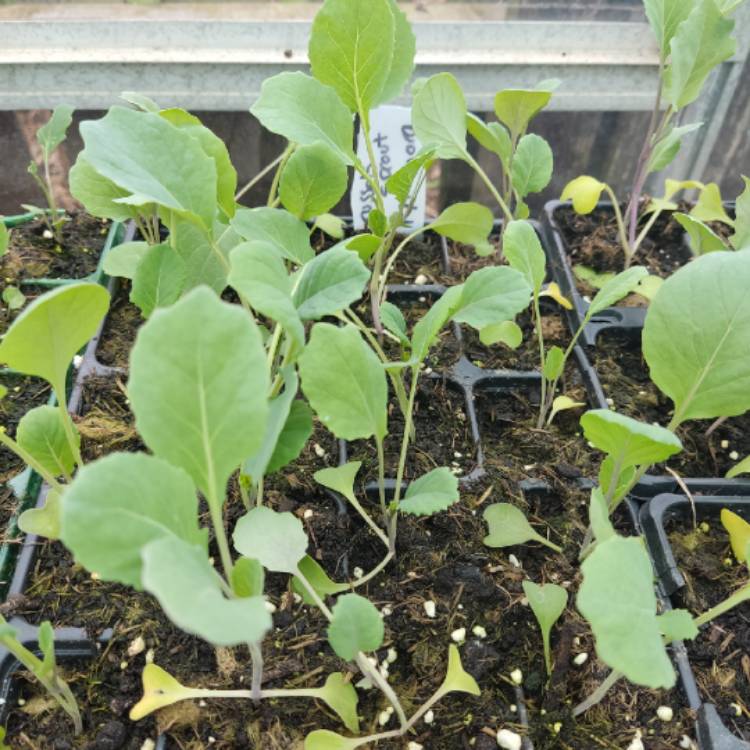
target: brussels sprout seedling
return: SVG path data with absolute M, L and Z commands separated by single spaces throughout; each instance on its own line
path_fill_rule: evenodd
M 526 579 L 522 585 L 530 606 L 539 624 L 542 633 L 545 664 L 548 676 L 552 671 L 552 661 L 550 647 L 550 637 L 551 629 L 564 611 L 568 600 L 567 591 L 562 587 L 552 583 L 540 585 Z

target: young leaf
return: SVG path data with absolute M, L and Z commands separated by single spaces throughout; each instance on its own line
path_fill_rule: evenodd
M 368 227 L 373 234 L 374 235 L 380 238 L 384 237 L 388 229 L 388 219 L 382 211 L 376 208 L 373 208 L 368 215 L 367 221 Z
M 41 405 L 30 410 L 22 417 L 17 427 L 16 440 L 20 447 L 33 456 L 40 465 L 52 476 L 71 475 L 75 466 L 75 458 L 67 438 L 65 429 L 59 409 L 50 405 Z M 80 446 L 80 436 L 73 426 L 76 443 Z
M 594 487 L 591 491 L 589 506 L 589 521 L 594 537 L 597 542 L 603 542 L 610 538 L 615 536 L 615 531 L 610 519 L 610 509 L 603 491 L 605 488 Z
M 263 437 L 268 411 L 267 393 L 269 386 L 265 352 L 257 326 L 243 309 L 223 302 L 209 289 L 201 286 L 191 291 L 172 307 L 158 310 L 140 330 L 132 352 L 128 390 L 138 429 L 145 442 L 156 454 L 185 469 L 208 498 L 223 498 L 226 481 L 234 470 L 259 447 Z
M 474 678 L 464 670 L 461 662 L 459 650 L 454 644 L 449 645 L 449 652 L 448 665 L 445 677 L 438 691 L 441 696 L 453 692 L 461 692 L 476 696 L 479 696 L 481 692 Z
M 587 310 L 587 317 L 591 318 L 619 301 L 637 288 L 639 283 L 649 274 L 646 268 L 639 266 L 633 266 L 608 279 L 602 284 Z
M 555 380 L 561 375 L 565 362 L 564 351 L 558 346 L 552 346 L 546 354 L 542 371 L 542 375 L 547 381 L 551 382 Z
M 430 222 L 430 229 L 455 241 L 473 245 L 480 256 L 488 255 L 494 251 L 494 247 L 486 239 L 492 230 L 494 221 L 492 213 L 488 208 L 476 203 L 468 202 L 453 204 L 444 210 L 434 221 Z
M 386 187 L 389 193 L 395 196 L 401 204 L 406 204 L 413 188 L 414 181 L 417 175 L 423 167 L 426 171 L 434 160 L 434 151 L 431 149 L 422 149 L 419 153 L 390 176 L 386 181 Z
M 687 214 L 675 212 L 672 217 L 684 228 L 688 235 L 690 247 L 694 255 L 697 256 L 712 252 L 726 250 L 727 248 L 723 240 L 709 227 L 701 221 Z
M 201 697 L 202 691 L 186 687 L 180 683 L 166 671 L 154 663 L 147 663 L 142 673 L 143 697 L 130 709 L 129 718 L 133 721 L 137 721 L 154 712 L 183 700 Z
M 272 244 L 282 256 L 298 265 L 303 265 L 315 256 L 310 244 L 309 231 L 304 223 L 285 210 L 264 207 L 252 209 L 238 209 L 231 222 L 232 228 L 243 238 L 249 241 L 263 241 Z
M 320 322 L 313 327 L 309 342 L 299 359 L 299 368 L 303 391 L 320 419 L 333 434 L 342 439 L 352 440 L 374 436 L 381 440 L 387 432 L 387 388 L 386 375 L 377 356 L 363 340 L 356 328 L 351 325 L 340 327 Z
M 266 129 L 283 136 L 289 141 L 304 146 L 323 143 L 330 147 L 344 164 L 350 165 L 354 162 L 353 141 L 353 122 L 351 113 L 333 88 L 301 72 L 285 72 L 264 80 L 260 96 L 250 110 Z
M 667 279 L 649 308 L 643 332 L 643 351 L 653 382 L 676 404 L 672 427 L 690 419 L 711 419 L 742 414 L 750 408 L 750 370 L 746 365 L 746 356 L 750 348 L 750 296 L 746 293 L 750 285 L 750 266 L 747 252 L 718 252 L 697 258 Z
M 300 219 L 307 220 L 328 211 L 336 205 L 346 191 L 348 180 L 347 168 L 335 151 L 322 141 L 308 146 L 301 146 L 297 148 L 287 162 L 282 173 L 279 188 L 279 196 L 284 207 Z
M 536 193 L 542 191 L 549 183 L 552 175 L 553 165 L 553 155 L 550 147 L 546 140 L 535 134 L 527 134 L 519 140 L 513 159 L 511 170 L 512 184 L 519 197 L 524 197 L 530 193 Z
M 65 493 L 62 509 L 61 538 L 74 555 L 76 560 L 89 570 L 95 571 L 105 580 L 117 581 L 140 589 L 142 565 L 141 550 L 148 542 L 167 536 L 177 538 L 192 546 L 206 547 L 206 533 L 197 526 L 198 502 L 193 484 L 186 473 L 159 458 L 141 453 L 115 453 L 83 467 Z
M 54 109 L 50 118 L 43 126 L 38 129 L 36 136 L 38 142 L 47 158 L 51 155 L 64 140 L 68 129 L 72 121 L 72 116 L 74 111 L 73 107 L 66 105 L 61 105 Z
M 343 248 L 356 253 L 364 263 L 367 263 L 380 247 L 383 239 L 373 234 L 365 234 L 356 235 L 343 240 L 329 249 L 339 248 Z
M 540 297 L 548 297 L 552 299 L 562 307 L 568 310 L 574 309 L 571 301 L 563 295 L 558 284 L 555 282 L 549 282 L 539 294 Z
M 5 334 L 0 345 L 0 362 L 24 374 L 38 376 L 49 382 L 58 394 L 64 394 L 66 374 L 73 358 L 95 333 L 109 306 L 109 295 L 103 287 L 95 283 L 81 282 L 62 286 L 37 298 L 14 322 Z
M 512 154 L 512 146 L 509 134 L 503 125 L 494 122 L 486 123 L 470 111 L 467 115 L 467 128 L 469 133 L 486 149 L 496 154 L 504 165 L 509 162 Z
M 747 559 L 746 554 L 750 540 L 750 524 L 740 516 L 726 508 L 721 509 L 721 522 L 729 535 L 733 553 L 739 562 L 745 562 Z
M 306 401 L 299 399 L 292 402 L 287 419 L 279 436 L 271 458 L 266 468 L 266 474 L 275 473 L 289 464 L 299 456 L 313 431 L 313 413 Z
M 465 323 L 478 330 L 492 324 L 512 319 L 530 304 L 531 291 L 522 274 L 512 268 L 504 266 L 495 266 L 477 270 L 472 273 L 462 287 L 459 307 L 451 317 L 458 322 Z
M 250 642 L 258 643 L 271 628 L 272 621 L 262 596 L 227 599 L 222 589 L 220 576 L 210 562 L 206 550 L 172 536 L 163 536 L 145 545 L 141 552 L 143 561 L 142 580 L 144 589 L 156 597 L 165 613 L 173 623 L 186 632 L 196 635 L 216 646 L 234 646 Z
M 47 493 L 44 505 L 40 508 L 31 508 L 24 511 L 18 518 L 18 526 L 24 533 L 37 535 L 43 538 L 55 540 L 60 538 L 61 530 L 61 519 L 62 509 L 60 493 L 51 488 Z
M 575 211 L 579 214 L 588 214 L 593 211 L 600 199 L 601 193 L 606 188 L 606 184 L 588 175 L 582 175 L 572 180 L 566 184 L 560 197 L 561 201 L 571 200 Z
M 682 445 L 679 439 L 673 432 L 657 425 L 647 424 L 608 409 L 598 409 L 585 412 L 580 421 L 586 439 L 599 449 L 611 456 L 621 468 L 651 464 L 663 461 L 682 450 Z
M 559 412 L 579 408 L 586 406 L 586 403 L 577 401 L 565 395 L 560 395 L 554 398 L 548 419 L 546 424 L 550 425 Z
M 340 240 L 344 238 L 345 230 L 345 221 L 341 218 L 329 213 L 325 213 L 316 217 L 315 225 L 330 237 Z
M 321 598 L 348 590 L 350 587 L 348 583 L 337 583 L 331 580 L 323 568 L 310 556 L 306 555 L 299 563 L 298 569 L 307 582 Z M 292 580 L 292 589 L 300 595 L 305 603 L 309 605 L 314 605 L 315 601 L 299 578 L 295 575 Z
M 675 672 L 663 642 L 657 615 L 657 602 L 654 590 L 651 563 L 640 539 L 616 536 L 598 543 L 582 565 L 583 579 L 577 599 L 578 609 L 588 621 L 595 636 L 597 654 L 608 666 L 621 672 L 632 682 L 654 689 L 672 687 L 675 682 Z
M 357 503 L 354 491 L 354 482 L 357 474 L 361 466 L 361 461 L 353 461 L 336 467 L 332 467 L 319 470 L 314 473 L 314 478 L 316 482 L 342 495 L 351 502 Z
M 149 318 L 155 309 L 172 305 L 178 300 L 186 282 L 186 271 L 185 264 L 181 257 L 166 243 L 149 247 L 135 269 L 129 300 L 138 307 L 145 318 Z
M 239 519 L 233 533 L 234 546 L 241 554 L 256 559 L 267 569 L 273 572 L 283 572 L 293 574 L 297 572 L 300 561 L 305 557 L 308 544 L 308 539 L 301 522 L 290 512 L 276 512 L 264 506 L 260 506 L 253 509 Z
M 604 495 L 611 496 L 613 506 L 617 503 L 627 494 L 636 473 L 636 468 L 632 467 L 621 469 L 617 477 L 615 477 L 615 459 L 611 456 L 607 456 L 601 464 L 598 476 L 599 484 L 601 491 Z M 610 485 L 614 478 L 616 482 L 616 486 L 613 489 Z
M 8 249 L 10 242 L 10 232 L 3 220 L 2 216 L 0 216 L 0 257 L 4 256 Z
M 233 592 L 239 597 L 245 598 L 263 595 L 265 582 L 265 572 L 261 563 L 256 559 L 245 557 L 240 557 L 234 564 L 230 574 L 230 582 Z
M 635 293 L 640 295 L 647 299 L 649 302 L 653 300 L 661 287 L 664 281 L 661 277 L 654 275 L 650 275 L 643 277 L 634 290 Z
M 14 311 L 20 309 L 26 303 L 26 296 L 16 286 L 8 285 L 3 289 L 2 298 L 3 302 L 8 306 L 9 310 Z
M 648 173 L 660 171 L 667 167 L 674 159 L 678 154 L 682 144 L 682 137 L 696 130 L 701 127 L 703 123 L 695 123 L 686 125 L 670 127 L 668 131 L 654 146 L 648 162 L 647 171 Z
M 416 40 L 410 24 L 404 12 L 400 9 L 396 0 L 387 0 L 393 15 L 394 25 L 394 42 L 393 53 L 389 72 L 381 92 L 375 104 L 383 104 L 401 95 L 403 90 L 413 73 L 416 48 Z
M 147 96 L 138 92 L 127 91 L 120 94 L 120 98 L 136 107 L 136 108 L 146 112 L 159 112 L 161 108 L 154 100 Z
M 105 273 L 112 277 L 118 277 L 122 278 L 133 279 L 138 265 L 143 258 L 150 247 L 147 242 L 139 241 L 127 242 L 112 248 L 104 257 L 102 266 Z
M 668 642 L 675 640 L 690 640 L 694 638 L 698 635 L 699 631 L 694 619 L 688 611 L 681 609 L 676 610 L 668 610 L 657 617 L 660 631 Z
M 382 324 L 388 331 L 398 338 L 401 343 L 407 346 L 411 345 L 407 333 L 407 327 L 403 314 L 399 308 L 388 301 L 384 301 L 381 305 L 380 311 Z
M 520 509 L 508 503 L 496 503 L 488 507 L 484 512 L 483 516 L 488 525 L 488 534 L 483 541 L 486 546 L 497 548 L 522 544 L 529 541 L 537 541 L 560 553 L 560 547 L 552 543 L 533 529 Z
M 138 215 L 138 208 L 118 201 L 129 196 L 130 192 L 101 174 L 85 159 L 81 152 L 69 173 L 69 185 L 71 194 L 85 206 L 87 212 L 99 218 L 106 218 L 116 221 L 129 221 Z M 150 207 L 144 207 L 144 212 L 150 212 Z
M 502 343 L 512 349 L 516 349 L 521 344 L 523 337 L 523 331 L 512 319 L 495 324 L 491 324 L 479 330 L 479 335 L 481 343 L 486 346 L 490 346 L 498 343 Z
M 546 258 L 537 233 L 527 221 L 519 220 L 513 220 L 508 223 L 503 238 L 503 252 L 510 266 L 522 274 L 534 295 L 538 295 L 546 275 Z
M 417 362 L 423 361 L 441 329 L 449 321 L 451 317 L 460 307 L 463 290 L 463 284 L 449 288 L 431 307 L 414 326 L 411 345 L 412 351 L 412 361 Z
M 308 51 L 313 75 L 321 82 L 334 88 L 343 102 L 353 112 L 365 113 L 377 104 L 389 79 L 394 52 L 395 32 L 395 19 L 388 0 L 326 0 L 313 22 Z
M 359 719 L 357 713 L 357 705 L 358 699 L 356 691 L 350 680 L 345 679 L 344 675 L 339 672 L 329 674 L 323 687 L 315 690 L 315 696 L 324 701 L 342 720 L 348 730 L 354 733 L 359 732 Z
M 445 510 L 459 500 L 458 479 L 447 467 L 441 467 L 432 470 L 409 484 L 403 499 L 398 506 L 399 511 L 411 515 L 431 515 L 440 511 Z
M 441 73 L 431 77 L 414 95 L 412 107 L 412 122 L 415 133 L 423 147 L 433 149 L 436 157 L 446 159 L 464 159 L 467 153 L 466 133 L 467 129 L 467 112 L 465 99 L 462 91 L 454 76 L 449 73 Z
M 736 200 L 735 209 L 735 213 L 734 234 L 730 237 L 730 241 L 735 250 L 750 249 L 750 181 L 747 177 L 743 176 L 744 187 L 743 191 Z
M 552 663 L 550 651 L 550 636 L 552 628 L 566 608 L 568 597 L 567 591 L 562 587 L 552 583 L 539 585 L 529 580 L 524 580 L 522 584 L 525 595 L 541 629 L 547 674 L 550 675 L 552 671 Z
M 346 661 L 352 661 L 359 652 L 375 651 L 382 646 L 384 635 L 384 628 L 382 616 L 375 606 L 368 600 L 356 594 L 347 594 L 339 597 L 332 611 L 333 618 L 327 632 L 329 643 L 337 655 Z
M 533 89 L 529 90 L 519 89 L 509 89 L 498 92 L 495 97 L 494 106 L 495 112 L 498 118 L 508 129 L 514 142 L 525 132 L 530 122 L 549 102 L 552 96 L 552 92 L 547 90 Z
M 355 738 L 347 738 L 329 730 L 315 730 L 307 735 L 304 742 L 304 750 L 354 750 L 366 741 Z
M 661 58 L 663 62 L 669 57 L 671 41 L 680 23 L 687 18 L 694 4 L 683 0 L 644 0 L 645 11 L 649 22 L 656 38 L 657 43 L 661 53 Z
M 598 272 L 587 266 L 581 264 L 577 264 L 573 266 L 573 271 L 576 277 L 595 289 L 599 289 L 603 288 L 605 284 L 615 278 L 616 274 L 612 272 Z
M 227 267 L 226 257 L 230 247 L 233 247 L 241 241 L 231 229 L 217 223 L 214 228 L 219 237 L 215 242 L 197 225 L 187 220 L 175 217 L 171 223 L 170 245 L 172 249 L 183 261 L 185 270 L 185 278 L 183 294 L 199 286 L 208 286 L 219 296 L 227 286 Z
M 741 474 L 750 472 L 750 456 L 747 456 L 734 466 L 728 470 L 725 476 L 729 479 L 733 478 Z

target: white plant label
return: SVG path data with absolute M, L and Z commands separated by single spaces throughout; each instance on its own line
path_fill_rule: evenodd
M 386 217 L 399 209 L 397 198 L 385 193 L 385 181 L 417 154 L 421 146 L 414 133 L 411 123 L 411 111 L 409 107 L 385 105 L 371 111 L 371 141 L 377 165 L 379 179 L 383 192 Z M 375 205 L 373 190 L 368 183 L 359 173 L 355 172 L 351 190 L 351 207 L 355 231 L 367 228 L 367 217 Z M 426 181 L 423 180 L 411 210 L 405 219 L 406 227 L 410 229 L 424 225 L 425 219 L 426 193 Z M 370 170 L 370 161 L 363 133 L 360 128 L 357 141 L 357 154 L 366 169 Z

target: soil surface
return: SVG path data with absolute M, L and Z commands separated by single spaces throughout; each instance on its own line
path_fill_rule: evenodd
M 135 340 L 138 329 L 145 321 L 138 307 L 129 301 L 129 297 L 131 284 L 129 280 L 121 279 L 112 298 L 109 312 L 96 351 L 96 358 L 101 364 L 112 367 L 127 368 L 129 363 L 129 355 Z
M 704 700 L 715 704 L 726 727 L 741 739 L 750 740 L 750 611 L 746 604 L 742 604 L 709 623 L 694 641 L 686 643 L 691 667 Z M 686 579 L 686 586 L 674 597 L 676 606 L 683 606 L 695 615 L 701 614 L 724 600 L 748 581 L 747 565 L 737 562 L 732 553 L 727 534 L 718 518 L 709 518 L 694 529 L 690 520 L 671 523 L 669 538 L 679 567 Z

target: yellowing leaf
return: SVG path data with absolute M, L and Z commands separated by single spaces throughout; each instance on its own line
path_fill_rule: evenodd
M 560 198 L 562 201 L 571 200 L 575 211 L 580 214 L 589 214 L 595 207 L 600 198 L 602 191 L 606 188 L 606 184 L 593 177 L 586 175 L 582 175 L 568 182 L 563 191 Z
M 562 293 L 559 286 L 556 282 L 550 282 L 547 286 L 545 290 L 541 292 L 540 297 L 546 296 L 553 299 L 564 308 L 569 310 L 574 308 L 572 304 Z
M 721 512 L 721 521 L 724 527 L 728 531 L 733 552 L 736 558 L 740 562 L 745 562 L 747 559 L 747 550 L 750 543 L 750 524 L 741 517 L 725 507 Z
M 448 669 L 444 680 L 438 692 L 441 696 L 451 692 L 462 692 L 477 696 L 479 696 L 481 691 L 474 678 L 463 669 L 458 648 L 454 645 L 449 645 L 449 652 Z
M 564 395 L 560 395 L 555 398 L 552 405 L 552 409 L 547 423 L 551 424 L 554 418 L 558 412 L 581 407 L 586 406 L 585 402 L 578 402 L 569 397 Z
M 142 674 L 143 696 L 140 701 L 132 707 L 129 716 L 132 721 L 137 721 L 153 712 L 182 700 L 199 697 L 203 691 L 185 687 L 167 672 L 156 664 L 151 663 L 145 666 Z

